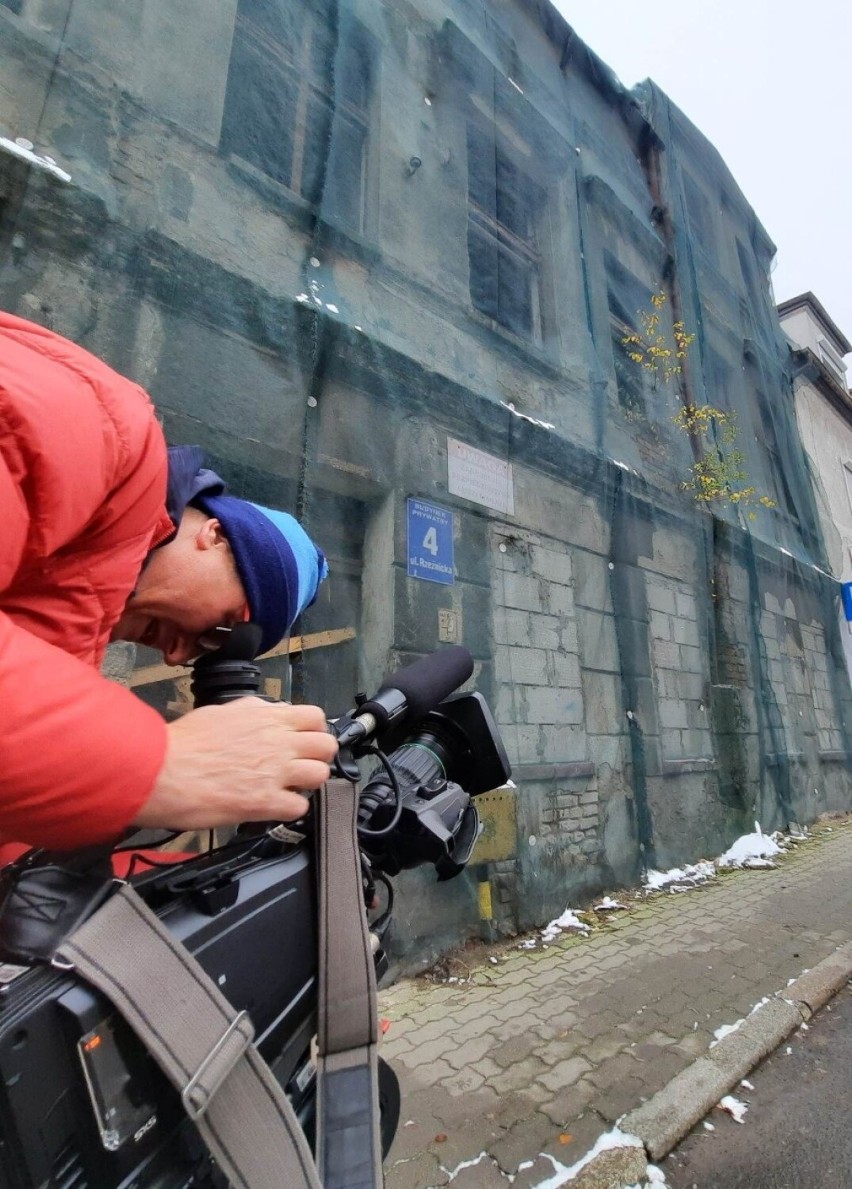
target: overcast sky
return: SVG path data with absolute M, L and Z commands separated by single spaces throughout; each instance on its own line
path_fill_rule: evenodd
M 773 285 L 777 302 L 811 289 L 848 339 L 852 340 L 852 83 L 849 66 L 852 29 L 852 0 L 635 0 L 555 0 L 556 6 L 587 44 L 610 66 L 628 88 L 650 76 L 716 146 L 777 248 Z

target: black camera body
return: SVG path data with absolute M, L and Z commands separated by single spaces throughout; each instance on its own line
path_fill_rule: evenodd
M 0 1187 L 69 1187 L 156 1186 L 160 1189 L 216 1182 L 196 1132 L 184 1113 L 180 1098 L 113 1007 L 72 973 L 37 964 L 6 983 L 0 1011 Z M 255 1026 L 258 1047 L 291 1098 L 306 1129 L 311 1125 L 314 1069 L 310 1061 L 310 1041 L 314 1033 L 317 966 L 315 875 L 308 845 L 282 849 L 266 857 L 256 851 L 256 842 L 247 840 L 227 849 L 235 870 L 226 877 L 216 877 L 224 856 L 202 857 L 175 870 L 159 869 L 134 880 L 134 886 L 219 986 L 235 1008 L 248 1010 Z M 218 884 L 234 902 L 217 910 L 209 889 Z
M 45 942 L 45 916 L 63 919 L 62 878 L 80 879 L 53 856 L 30 856 L 5 873 L 6 895 L 0 915 L 0 1058 L 0 1189 L 181 1189 L 225 1185 L 183 1109 L 180 1097 L 112 1006 L 71 971 L 43 959 L 63 941 Z M 317 1082 L 311 1042 L 316 1032 L 318 950 L 315 853 L 310 828 L 303 837 L 271 824 L 242 827 L 226 846 L 184 862 L 157 866 L 131 878 L 135 890 L 189 950 L 235 1008 L 250 1013 L 257 1047 L 288 1095 L 308 1139 L 312 1143 Z M 355 779 L 354 759 L 375 750 L 368 738 L 390 739 L 394 748 L 362 785 L 358 818 L 366 906 L 374 902 L 377 882 L 386 888 L 385 904 L 371 919 L 378 976 L 388 967 L 382 942 L 390 923 L 393 894 L 387 876 L 420 863 L 433 862 L 440 878 L 452 878 L 468 861 L 480 827 L 471 795 L 506 781 L 510 768 L 487 705 L 478 693 L 453 696 L 425 711 L 413 695 L 414 713 L 361 732 L 373 719 L 356 708 L 333 725 L 343 741 L 338 770 Z M 233 656 L 196 663 L 197 702 L 226 699 L 235 688 Z M 381 1061 L 379 1084 L 383 1151 L 390 1147 L 399 1117 L 399 1089 L 392 1071 Z M 260 680 L 254 661 L 236 657 L 242 694 L 255 692 Z

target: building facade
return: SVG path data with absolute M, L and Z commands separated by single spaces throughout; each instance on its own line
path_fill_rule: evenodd
M 852 352 L 852 346 L 813 293 L 805 293 L 780 303 L 778 309 L 781 325 L 793 348 L 795 372 L 794 386 L 797 422 L 813 479 L 830 569 L 835 578 L 843 584 L 852 581 L 852 405 L 844 356 Z M 840 611 L 841 633 L 848 665 L 852 673 L 852 634 L 841 607 Z
M 514 784 L 486 805 L 483 849 L 500 929 L 532 926 L 602 887 L 637 881 L 643 869 L 716 853 L 757 817 L 767 829 L 849 806 L 850 689 L 837 622 L 837 596 L 795 419 L 792 364 L 767 279 L 774 248 L 716 151 L 653 83 L 628 92 L 545 0 L 195 0 L 176 11 L 162 0 L 117 6 L 102 0 L 2 0 L 0 25 L 0 302 L 83 343 L 151 391 L 171 441 L 200 443 L 237 494 L 296 511 L 329 554 L 333 576 L 300 627 L 304 646 L 291 669 L 280 654 L 263 663 L 271 688 L 320 701 L 336 714 L 390 669 L 447 641 L 467 644 L 477 661 L 474 682 L 494 707 L 514 769 Z M 402 879 L 396 954 L 411 966 L 478 929 L 475 872 L 444 886 L 423 868 Z M 167 714 L 187 706 L 186 678 L 170 680 L 141 649 L 132 683 Z

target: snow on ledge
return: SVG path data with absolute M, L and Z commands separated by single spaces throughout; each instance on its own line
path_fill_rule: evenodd
M 25 161 L 65 182 L 71 182 L 71 175 L 61 168 L 51 156 L 36 154 L 31 142 L 23 138 L 18 138 L 14 140 L 4 137 L 0 137 L 0 150 Z
M 508 410 L 515 416 L 541 428 L 549 430 L 555 429 L 555 425 L 535 418 L 521 412 L 516 409 L 513 403 L 509 402 L 500 401 L 501 406 Z

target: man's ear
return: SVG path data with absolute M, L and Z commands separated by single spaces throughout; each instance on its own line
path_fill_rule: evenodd
M 196 548 L 204 550 L 223 545 L 228 546 L 228 542 L 219 520 L 214 516 L 205 520 L 199 528 L 195 538 Z

